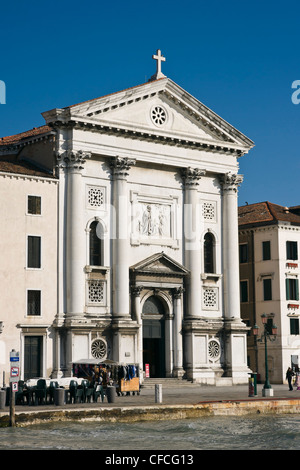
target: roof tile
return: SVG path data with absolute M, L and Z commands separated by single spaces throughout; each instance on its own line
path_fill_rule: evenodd
M 238 207 L 238 222 L 240 227 L 247 225 L 259 224 L 260 225 L 274 223 L 281 221 L 292 222 L 290 223 L 300 224 L 300 215 L 298 215 L 299 210 L 299 206 L 292 207 L 288 207 L 275 204 L 268 201 L 256 203 Z
M 2 146 L 11 145 L 22 141 L 30 137 L 45 134 L 53 130 L 50 126 L 44 125 L 45 126 L 35 127 L 30 130 L 14 135 L 4 137 L 0 138 L 0 146 Z

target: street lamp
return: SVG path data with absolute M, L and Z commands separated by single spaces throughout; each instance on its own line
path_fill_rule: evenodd
M 270 384 L 269 380 L 268 369 L 267 346 L 267 339 L 273 342 L 276 338 L 277 332 L 277 327 L 272 322 L 272 327 L 271 334 L 268 328 L 267 322 L 268 320 L 267 316 L 264 314 L 262 316 L 261 314 L 262 323 L 264 327 L 264 330 L 261 336 L 257 341 L 262 342 L 264 338 L 265 348 L 265 381 L 263 389 L 263 396 L 273 396 L 273 390 Z M 254 325 L 253 330 L 252 328 L 254 336 L 258 336 L 258 332 L 259 328 L 257 325 Z

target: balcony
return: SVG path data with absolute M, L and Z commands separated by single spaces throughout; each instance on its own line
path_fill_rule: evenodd
M 299 304 L 289 303 L 288 306 L 289 309 L 299 309 Z
M 287 269 L 288 268 L 298 268 L 298 263 L 288 262 L 286 264 Z

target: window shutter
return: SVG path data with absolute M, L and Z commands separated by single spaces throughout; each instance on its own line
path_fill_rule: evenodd
M 286 300 L 289 300 L 290 299 L 289 290 L 289 279 L 286 279 Z

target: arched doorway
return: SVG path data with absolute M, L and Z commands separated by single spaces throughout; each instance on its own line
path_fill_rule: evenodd
M 158 296 L 152 295 L 146 299 L 142 309 L 143 327 L 143 368 L 145 371 L 145 364 L 149 364 L 150 373 L 150 377 L 165 377 L 165 323 L 164 319 L 165 315 L 165 308 L 163 303 Z

